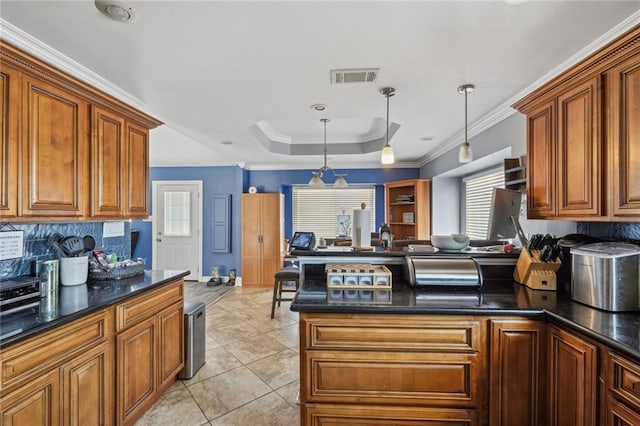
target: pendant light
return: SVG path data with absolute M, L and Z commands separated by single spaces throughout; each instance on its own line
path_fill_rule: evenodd
M 459 155 L 459 163 L 467 163 L 472 161 L 473 157 L 472 150 L 468 141 L 468 105 L 467 98 L 469 93 L 473 92 L 475 86 L 471 84 L 466 84 L 458 87 L 458 94 L 464 94 L 465 98 L 465 137 L 463 145 L 460 146 Z
M 324 118 L 319 120 L 323 123 L 324 131 L 324 145 L 323 149 L 324 159 L 324 164 L 317 172 L 313 172 L 313 176 L 308 183 L 309 186 L 314 187 L 323 187 L 326 185 L 322 179 L 323 176 L 326 171 L 331 171 L 336 179 L 333 186 L 336 188 L 344 188 L 348 187 L 348 184 L 345 178 L 344 179 L 345 174 L 336 174 L 334 170 L 327 166 L 327 153 L 326 130 L 326 124 L 331 120 Z
M 389 98 L 395 94 L 395 89 L 391 87 L 385 87 L 380 89 L 380 93 L 387 98 L 386 117 L 386 143 L 382 150 L 381 157 L 381 164 L 386 165 L 394 164 L 395 160 L 394 152 L 392 148 L 389 143 Z

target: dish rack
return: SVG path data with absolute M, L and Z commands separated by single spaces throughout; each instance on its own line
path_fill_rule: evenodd
M 389 304 L 392 302 L 392 275 L 389 269 L 383 265 L 359 264 L 325 264 L 325 270 L 327 277 L 327 301 L 333 303 Z
M 99 269 L 94 269 L 89 271 L 89 277 L 93 280 L 118 280 L 122 279 L 129 278 L 140 275 L 144 273 L 144 263 L 138 263 L 127 267 L 115 268 L 107 270 Z

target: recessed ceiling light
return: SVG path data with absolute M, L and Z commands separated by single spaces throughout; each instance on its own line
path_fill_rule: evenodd
M 130 6 L 124 2 L 119 0 L 95 0 L 95 5 L 98 10 L 110 19 L 122 23 L 134 23 L 140 18 L 135 8 Z
M 432 136 L 425 136 L 421 138 L 421 140 L 426 141 L 430 141 L 434 139 L 434 137 Z
M 233 141 L 225 140 L 220 143 L 223 145 L 233 145 L 234 143 Z
M 328 108 L 327 105 L 319 103 L 318 103 L 310 106 L 311 109 L 319 112 L 324 111 Z

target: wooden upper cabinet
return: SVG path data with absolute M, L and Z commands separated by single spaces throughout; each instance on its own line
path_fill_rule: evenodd
M 91 216 L 95 218 L 102 217 L 124 217 L 125 209 L 123 196 L 126 190 L 126 147 L 125 120 L 117 114 L 99 107 L 92 106 L 92 122 L 93 134 L 91 152 L 92 191 Z
M 12 105 L 20 106 L 20 74 L 14 69 L 3 64 L 0 70 L 0 219 L 17 218 L 18 208 L 17 188 L 15 184 L 18 179 L 18 142 L 19 108 L 11 108 Z
M 538 106 L 532 111 L 528 113 L 527 126 L 528 135 L 527 140 L 528 163 L 527 172 L 527 209 L 529 218 L 545 218 L 555 215 L 555 192 L 554 188 L 555 176 L 555 137 L 554 133 L 555 107 L 555 99 Z
M 127 193 L 128 193 L 126 205 L 127 217 L 144 218 L 148 217 L 149 209 L 149 129 L 132 123 L 127 123 L 127 149 L 126 166 L 127 174 Z
M 148 179 L 149 159 L 149 132 L 147 128 L 129 122 L 120 115 L 95 105 L 92 109 L 92 123 L 93 133 L 91 163 L 92 167 L 92 202 L 91 217 L 117 218 L 126 217 L 147 218 L 149 209 L 149 183 Z
M 602 114 L 601 77 L 599 75 L 564 92 L 558 96 L 558 126 L 557 139 L 558 177 L 557 183 L 558 203 L 558 216 L 597 216 L 602 215 L 601 200 L 601 189 L 603 182 L 602 173 L 603 169 L 601 165 L 603 161 L 601 119 Z
M 611 148 L 611 180 L 613 184 L 612 193 L 612 218 L 636 217 L 640 216 L 640 51 L 636 55 L 612 68 L 608 73 L 607 78 L 609 92 L 608 109 L 610 126 L 609 141 Z
M 83 218 L 87 216 L 88 174 L 88 138 L 89 109 L 86 101 L 53 85 L 30 76 L 23 75 L 22 116 L 22 199 L 20 216 Z

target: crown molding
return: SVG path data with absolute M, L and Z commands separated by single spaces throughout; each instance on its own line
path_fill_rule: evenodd
M 477 135 L 517 112 L 510 106 L 544 84 L 604 47 L 628 31 L 640 24 L 640 10 L 638 10 L 592 42 L 509 99 L 492 111 L 471 124 L 468 129 L 468 137 L 470 141 Z M 464 129 L 430 151 L 418 160 L 420 168 L 464 142 Z
M 339 172 L 343 169 L 372 169 L 395 168 L 419 168 L 419 165 L 415 162 L 406 162 L 397 162 L 391 166 L 383 166 L 377 162 L 369 164 L 357 163 L 349 163 L 341 164 L 336 166 L 332 165 L 331 168 Z M 318 169 L 321 164 L 317 165 L 301 165 L 294 167 L 289 164 L 282 163 L 278 164 L 257 164 L 253 165 L 245 164 L 245 169 L 252 171 L 272 171 L 295 170 L 308 170 L 313 171 Z
M 149 106 L 146 102 L 124 90 L 82 65 L 3 19 L 0 17 L 0 37 L 4 40 L 39 59 L 44 61 L 66 73 L 83 81 L 124 102 L 129 105 L 141 110 L 145 110 Z

